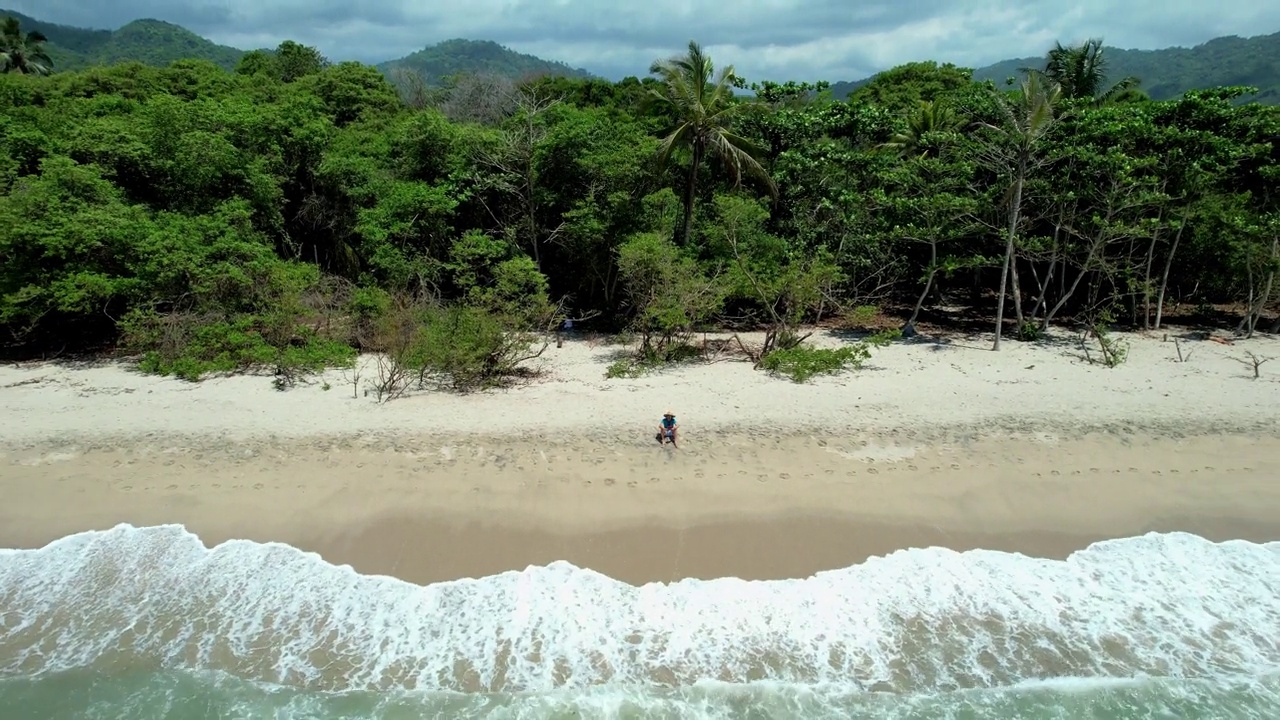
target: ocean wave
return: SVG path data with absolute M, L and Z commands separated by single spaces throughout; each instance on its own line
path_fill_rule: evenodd
M 313 692 L 373 692 L 556 693 L 603 687 L 689 688 L 708 681 L 738 684 L 765 682 L 840 687 L 854 693 L 934 693 L 997 688 L 1057 677 L 1112 679 L 1150 676 L 1182 679 L 1259 676 L 1280 669 L 1280 544 L 1214 543 L 1190 534 L 1158 534 L 1098 543 L 1060 562 L 991 551 L 907 550 L 801 580 L 750 582 L 734 578 L 633 586 L 563 562 L 482 578 L 418 586 L 389 577 L 365 576 L 285 544 L 232 541 L 210 548 L 181 526 L 120 527 L 69 536 L 38 550 L 0 550 L 0 678 L 36 678 L 75 670 L 123 672 L 206 671 Z
M 1280 712 L 1280 679 L 1273 677 L 1232 682 L 1149 678 L 1129 681 L 1066 679 L 1010 687 L 909 695 L 859 692 L 847 686 L 819 686 L 764 682 L 741 684 L 702 682 L 679 688 L 599 686 L 583 690 L 560 690 L 544 693 L 458 693 L 443 691 L 357 691 L 325 693 L 251 682 L 219 672 L 162 671 L 105 676 L 93 672 L 73 671 L 38 678 L 0 679 L 0 705 L 16 717 L 104 720 L 162 718 L 216 718 L 220 720 L 259 720 L 267 717 L 318 720 L 416 720 L 441 716 L 456 720 L 770 720 L 784 717 L 811 720 L 1006 720 L 1077 720 L 1081 718 L 1128 720 L 1168 720 L 1175 717 L 1202 720 L 1273 720 Z

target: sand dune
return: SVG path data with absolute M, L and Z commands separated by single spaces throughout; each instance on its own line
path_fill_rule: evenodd
M 288 542 L 367 572 L 392 574 L 418 582 L 489 573 L 562 559 L 634 582 L 729 575 L 752 578 L 801 576 L 910 546 L 984 547 L 1060 557 L 1097 539 L 1181 529 L 1216 539 L 1280 539 L 1280 365 L 1264 364 L 1255 380 L 1243 352 L 1280 356 L 1280 344 L 1264 338 L 1246 343 L 1184 342 L 1179 363 L 1171 342 L 1131 335 L 1129 362 L 1113 369 L 1087 363 L 1072 346 L 1010 344 L 996 354 L 980 339 L 896 344 L 878 353 L 866 369 L 802 386 L 764 375 L 737 361 L 684 367 L 636 380 L 606 380 L 603 373 L 619 348 L 580 341 L 546 351 L 542 378 L 523 388 L 466 396 L 425 392 L 380 405 L 335 373 L 287 392 L 274 392 L 267 377 L 232 377 L 193 384 L 144 376 L 115 363 L 86 368 L 48 363 L 0 367 L 0 411 L 6 419 L 0 461 L 0 547 L 34 547 L 70 533 L 115 525 L 181 522 L 210 543 L 234 537 Z M 657 447 L 650 430 L 665 407 L 677 410 L 685 435 L 679 451 Z M 451 547 L 447 560 L 425 548 Z

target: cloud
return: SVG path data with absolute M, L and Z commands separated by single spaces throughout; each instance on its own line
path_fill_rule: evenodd
M 1047 0 L 776 0 L 648 0 L 634 4 L 596 0 L 467 0 L 461 3 L 424 3 L 413 0 L 116 0 L 8 0 L 12 9 L 46 21 L 86 27 L 115 28 L 137 18 L 154 18 L 176 23 L 220 43 L 244 48 L 271 47 L 288 38 L 317 47 L 331 58 L 377 62 L 398 57 L 439 41 L 455 37 L 494 40 L 513 49 L 564 62 L 614 79 L 645 73 L 652 60 L 681 52 L 691 38 L 700 41 L 718 63 L 731 63 L 747 79 L 845 80 L 861 78 L 904 61 L 930 59 L 977 67 L 1005 58 L 1039 56 L 1056 40 L 1070 42 L 1101 36 L 1110 45 L 1148 49 L 1201 43 L 1219 35 L 1252 35 L 1280 30 L 1280 3 L 1234 0 L 1213 4 L 1181 0 L 1078 0 L 1073 6 Z

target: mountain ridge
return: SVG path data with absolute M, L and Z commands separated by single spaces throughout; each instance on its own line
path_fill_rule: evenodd
M 1140 78 L 1142 89 L 1155 99 L 1169 99 L 1196 88 L 1230 85 L 1248 85 L 1260 88 L 1254 100 L 1269 104 L 1280 104 L 1280 32 L 1249 37 L 1222 36 L 1191 47 L 1174 46 L 1153 51 L 1105 47 L 1112 81 L 1130 75 Z M 16 16 L 25 31 L 40 30 L 49 40 L 46 46 L 57 70 L 75 70 L 94 65 L 134 60 L 151 65 L 166 65 L 179 59 L 203 59 L 231 70 L 248 51 L 215 43 L 179 25 L 155 19 L 137 19 L 115 30 L 82 28 L 43 21 L 19 12 L 0 9 L 0 16 Z M 407 55 L 374 64 L 390 78 L 405 69 L 418 73 L 426 84 L 436 85 L 453 75 L 472 73 L 494 74 L 514 78 L 540 74 L 579 78 L 599 77 L 586 69 L 516 51 L 491 40 L 453 38 L 430 45 Z M 1044 57 L 1005 59 L 973 70 L 973 79 L 1002 85 L 1008 77 L 1019 77 L 1021 68 L 1040 66 Z M 860 80 L 832 82 L 831 94 L 839 100 L 876 78 L 876 74 Z

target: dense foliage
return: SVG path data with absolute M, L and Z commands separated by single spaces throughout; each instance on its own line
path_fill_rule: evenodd
M 1280 115 L 1275 107 L 1235 103 L 1243 89 L 1202 90 L 1175 100 L 1118 102 L 1064 96 L 1053 79 L 1033 75 L 1014 89 L 973 82 L 965 70 L 923 63 L 882 75 L 843 103 L 798 84 L 755 86 L 757 98 L 730 97 L 724 85 L 746 86 L 730 67 L 717 71 L 700 49 L 654 66 L 655 78 L 614 83 L 594 79 L 544 78 L 506 87 L 477 114 L 446 92 L 420 108 L 406 103 L 378 69 L 354 63 L 328 63 L 310 48 L 288 43 L 273 53 L 250 53 L 233 72 L 199 60 L 157 68 L 135 63 L 42 76 L 10 72 L 0 79 L 0 331 L 10 350 L 29 354 L 124 344 L 145 353 L 146 369 L 192 377 L 211 371 L 274 366 L 287 384 L 293 372 L 345 360 L 354 349 L 379 349 L 392 359 L 379 386 L 392 394 L 413 376 L 469 388 L 498 382 L 538 349 L 537 335 L 569 316 L 602 330 L 634 330 L 646 361 L 678 359 L 692 331 L 710 326 L 766 329 L 765 346 L 747 349 L 762 369 L 813 374 L 858 361 L 856 356 L 797 357 L 801 323 L 843 318 L 864 305 L 901 306 L 912 322 L 931 308 L 962 305 L 987 318 L 1006 297 L 1016 337 L 1036 339 L 1056 320 L 1158 327 L 1173 303 L 1240 302 L 1243 332 L 1252 332 L 1274 296 L 1280 245 Z

